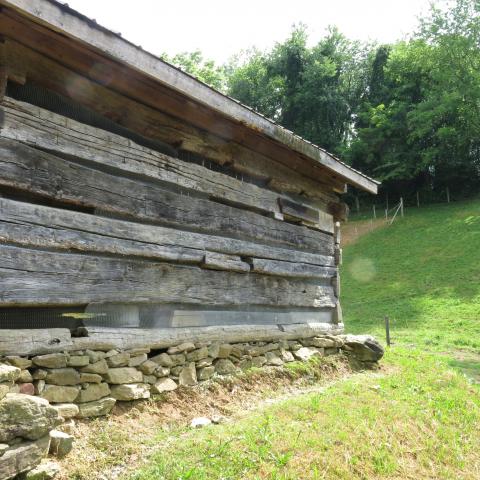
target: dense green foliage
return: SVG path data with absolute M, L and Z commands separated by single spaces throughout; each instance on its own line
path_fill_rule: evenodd
M 294 28 L 290 37 L 266 53 L 253 49 L 235 57 L 228 65 L 220 66 L 204 60 L 199 52 L 178 55 L 171 60 L 188 71 L 313 142 L 337 154 L 357 168 L 384 182 L 383 192 L 412 198 L 420 190 L 424 199 L 434 199 L 444 195 L 446 186 L 457 198 L 478 191 L 480 184 L 480 3 L 476 0 L 457 0 L 443 8 L 433 7 L 428 16 L 420 21 L 418 29 L 408 40 L 389 45 L 365 44 L 350 40 L 333 27 L 316 45 L 309 46 L 307 32 L 304 26 Z

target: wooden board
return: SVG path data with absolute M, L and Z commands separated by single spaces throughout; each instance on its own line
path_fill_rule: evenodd
M 185 341 L 203 342 L 216 341 L 235 343 L 254 341 L 269 341 L 308 338 L 316 335 L 329 334 L 335 335 L 343 333 L 343 325 L 326 322 L 310 322 L 290 325 L 267 325 L 259 324 L 157 329 L 88 327 L 84 330 L 88 337 L 72 338 L 69 329 L 29 329 L 1 330 L 0 341 L 0 355 L 14 355 L 29 356 L 41 354 L 86 349 L 126 349 L 140 347 L 156 349 L 162 349 L 177 345 Z
M 28 355 L 52 353 L 67 350 L 73 345 L 71 335 L 69 329 L 63 329 L 58 328 L 54 329 L 0 329 L 0 355 Z
M 278 194 L 195 164 L 171 157 L 139 145 L 130 140 L 106 131 L 86 125 L 27 103 L 7 98 L 2 103 L 4 114 L 1 132 L 2 137 L 20 141 L 29 145 L 43 149 L 59 155 L 67 155 L 117 169 L 120 173 L 127 172 L 154 180 L 170 183 L 182 188 L 202 192 L 216 199 L 223 200 L 252 209 L 271 213 L 279 211 Z
M 0 138 L 0 185 L 9 187 L 78 206 L 98 208 L 114 213 L 145 221 L 213 234 L 219 234 L 269 244 L 292 247 L 329 256 L 333 254 L 333 236 L 307 228 L 293 225 L 252 212 L 206 200 L 176 193 L 156 186 L 121 177 L 87 167 L 32 148 L 15 141 Z
M 227 254 L 236 257 L 245 256 L 301 262 L 307 264 L 326 266 L 334 266 L 334 256 L 326 256 L 299 251 L 273 247 L 226 237 L 189 232 L 166 227 L 147 225 L 72 211 L 10 200 L 5 198 L 0 198 L 0 242 L 43 249 L 72 250 L 82 252 L 99 253 L 148 258 L 159 260 L 203 264 L 206 252 Z
M 202 267 L 207 269 L 218 270 L 234 271 L 243 273 L 250 272 L 250 265 L 242 260 L 239 256 L 229 255 L 213 252 L 206 252 L 202 263 Z
M 292 261 L 281 261 L 257 258 L 251 259 L 252 269 L 253 272 L 271 275 L 275 275 L 285 277 L 308 278 L 314 278 L 331 279 L 336 273 L 336 269 L 331 267 L 326 267 L 296 262 L 292 259 Z
M 208 270 L 180 265 L 125 259 L 32 250 L 5 245 L 0 247 L 0 305 L 8 306 L 23 305 L 80 305 L 95 302 L 160 303 L 176 303 L 196 305 L 222 305 L 227 306 L 252 305 L 266 305 L 280 307 L 332 308 L 336 302 L 332 287 L 325 282 L 315 282 L 298 279 L 286 279 L 252 273 L 248 274 Z
M 289 325 L 252 325 L 196 327 L 160 329 L 127 329 L 92 327 L 86 329 L 87 337 L 73 338 L 73 349 L 126 349 L 147 346 L 153 349 L 162 349 L 187 341 L 200 342 L 217 341 L 233 343 L 238 343 L 254 341 L 269 341 L 307 338 L 319 335 L 330 334 L 334 335 L 343 333 L 343 324 L 321 323 L 301 323 Z

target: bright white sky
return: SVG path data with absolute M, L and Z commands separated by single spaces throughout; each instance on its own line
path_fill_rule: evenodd
M 347 37 L 354 39 L 390 42 L 403 38 L 415 29 L 419 14 L 428 10 L 430 0 L 258 0 L 241 0 L 233 2 L 228 0 L 137 0 L 133 3 L 122 0 L 67 0 L 70 6 L 110 29 L 121 33 L 123 37 L 157 55 L 165 52 L 170 55 L 180 52 L 200 49 L 205 57 L 221 62 L 243 49 L 255 46 L 261 49 L 270 48 L 275 42 L 284 40 L 288 35 L 293 24 L 302 22 L 308 26 L 311 42 L 316 43 L 329 25 L 336 25 Z

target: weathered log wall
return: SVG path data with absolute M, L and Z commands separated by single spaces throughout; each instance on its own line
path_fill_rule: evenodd
M 51 88 L 62 102 L 63 94 L 100 114 L 122 110 L 124 115 L 113 119 L 146 138 L 138 143 L 119 134 L 84 123 L 39 106 L 7 96 L 3 97 L 0 137 L 0 225 L 0 307 L 53 306 L 85 306 L 91 304 L 128 304 L 157 307 L 169 313 L 168 327 L 205 328 L 212 324 L 234 325 L 244 323 L 262 324 L 270 336 L 276 324 L 303 324 L 342 325 L 337 266 L 340 257 L 335 212 L 343 211 L 334 192 L 342 189 L 333 178 L 311 179 L 285 164 L 236 143 L 218 139 L 159 110 L 143 105 L 92 81 L 33 50 L 7 39 L 0 49 L 9 71 L 25 71 L 25 80 L 33 79 L 40 89 Z M 177 146 L 206 160 L 193 162 L 157 151 L 150 140 L 168 142 L 174 153 Z M 75 84 L 75 90 L 67 88 L 67 79 Z M 218 167 L 209 169 L 210 161 Z

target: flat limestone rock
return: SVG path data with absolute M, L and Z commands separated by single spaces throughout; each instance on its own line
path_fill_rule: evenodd
M 125 352 L 123 352 L 111 356 L 106 359 L 108 366 L 112 368 L 124 367 L 128 366 L 128 363 L 130 359 L 130 354 Z
M 113 368 L 109 369 L 104 376 L 105 382 L 112 384 L 123 384 L 142 383 L 143 375 L 140 371 L 135 368 L 129 367 L 125 367 L 121 368 Z
M 168 348 L 167 353 L 172 355 L 185 352 L 189 352 L 195 350 L 195 344 L 191 342 L 186 342 L 177 346 L 173 346 Z
M 368 335 L 345 335 L 343 338 L 346 350 L 352 352 L 356 359 L 362 362 L 376 362 L 382 358 L 384 354 L 384 350 L 380 343 L 372 336 Z
M 8 356 L 4 358 L 7 362 L 7 363 L 11 365 L 19 368 L 23 370 L 28 368 L 32 365 L 32 361 L 26 358 L 25 358 L 18 356 Z
M 165 367 L 170 368 L 174 366 L 174 363 L 169 354 L 166 353 L 162 353 L 150 358 L 150 361 L 152 361 L 161 366 Z
M 8 442 L 18 437 L 30 440 L 36 440 L 46 435 L 52 429 L 61 423 L 61 419 L 55 409 L 49 405 L 48 401 L 41 398 L 28 395 L 18 394 L 8 394 L 0 403 L 0 442 Z
M 105 359 L 103 358 L 97 361 L 90 364 L 86 366 L 81 368 L 81 372 L 84 373 L 89 373 L 98 374 L 102 375 L 107 373 L 109 368 L 107 363 Z M 93 357 L 96 358 L 98 357 Z
M 128 364 L 129 367 L 137 367 L 146 362 L 148 358 L 146 353 L 135 356 L 132 356 L 129 361 Z
M 119 401 L 131 401 L 141 399 L 145 399 L 150 398 L 150 385 L 142 383 L 137 384 L 128 384 L 116 385 L 112 386 L 111 391 L 111 396 Z
M 17 367 L 9 365 L 1 364 L 0 367 L 0 383 L 3 382 L 13 382 L 17 380 L 21 373 L 21 369 Z
M 47 372 L 46 383 L 50 384 L 59 385 L 76 385 L 80 383 L 80 373 L 76 369 L 72 368 L 60 368 L 58 369 L 51 369 Z
M 50 480 L 54 479 L 61 469 L 57 463 L 50 461 L 44 461 L 39 465 L 32 470 L 26 473 L 22 479 L 23 480 Z
M 56 430 L 52 430 L 50 433 L 50 444 L 49 453 L 56 456 L 60 458 L 66 456 L 72 450 L 73 446 L 74 437 L 67 433 Z
M 9 393 L 11 384 L 7 383 L 0 383 L 0 400 L 1 400 Z
M 21 370 L 21 372 L 16 381 L 18 383 L 31 383 L 33 380 L 33 378 L 31 374 L 28 370 Z
M 110 386 L 106 383 L 91 383 L 85 386 L 87 387 L 81 389 L 78 396 L 75 401 L 77 403 L 82 403 L 95 401 L 110 395 Z
M 39 464 L 44 457 L 48 454 L 50 442 L 50 435 L 46 435 L 38 440 L 19 443 L 9 448 L 0 458 L 0 478 L 3 480 L 8 480 L 13 478 L 21 473 L 31 470 Z
M 46 385 L 41 395 L 41 397 L 53 403 L 70 403 L 74 402 L 78 395 L 80 390 L 80 386 L 64 386 L 50 385 Z
M 67 362 L 67 366 L 71 367 L 75 367 L 77 368 L 87 366 L 90 362 L 89 356 L 85 355 L 73 355 L 68 358 Z
M 311 357 L 320 355 L 320 352 L 311 348 L 307 347 L 303 347 L 293 352 L 294 357 L 298 360 L 302 361 L 306 361 L 310 359 Z
M 100 383 L 102 380 L 102 376 L 97 374 L 89 373 L 81 373 L 80 376 L 80 383 Z
M 152 393 L 156 394 L 160 394 L 160 393 L 172 391 L 178 388 L 178 386 L 175 381 L 169 378 L 160 378 L 151 388 Z
M 267 361 L 266 357 L 264 356 L 254 356 L 252 359 L 252 366 L 258 368 L 262 367 Z
M 139 366 L 139 370 L 146 375 L 151 375 L 155 370 L 158 366 L 158 364 L 150 360 L 148 360 L 144 362 Z
M 56 404 L 51 406 L 56 409 L 58 413 L 62 418 L 67 419 L 73 418 L 77 416 L 79 412 L 79 408 L 78 405 L 71 403 L 66 403 L 62 404 Z
M 204 381 L 212 377 L 215 372 L 215 368 L 212 364 L 212 366 L 207 366 L 198 370 L 197 374 L 198 380 Z
M 282 360 L 275 352 L 269 351 L 265 353 L 265 357 L 267 361 L 267 365 L 274 366 L 279 366 L 283 365 L 283 361 Z
M 62 353 L 53 353 L 51 354 L 41 355 L 33 358 L 32 361 L 36 366 L 48 368 L 65 368 L 67 365 L 67 355 Z
M 208 357 L 209 353 L 208 349 L 207 347 L 203 347 L 198 349 L 197 349 L 190 352 L 186 354 L 186 357 L 187 361 L 191 362 L 195 362 L 199 361 Z
M 212 422 L 209 418 L 205 417 L 197 417 L 193 419 L 192 420 L 190 423 L 191 428 L 201 428 L 212 424 Z
M 197 384 L 198 382 L 197 380 L 196 367 L 194 362 L 192 362 L 187 365 L 183 367 L 180 373 L 179 378 L 179 384 L 183 386 L 192 386 Z
M 91 417 L 104 416 L 110 413 L 116 403 L 116 399 L 111 397 L 107 397 L 97 401 L 79 404 L 79 412 L 77 416 L 80 418 L 86 418 Z
M 220 359 L 215 362 L 215 371 L 220 375 L 227 375 L 232 374 L 236 372 L 236 368 L 235 366 L 230 360 L 226 359 Z

